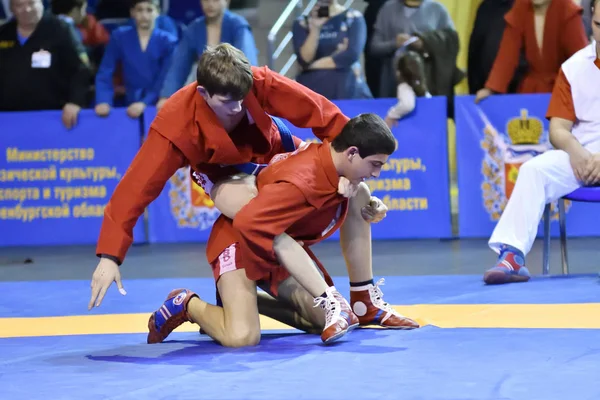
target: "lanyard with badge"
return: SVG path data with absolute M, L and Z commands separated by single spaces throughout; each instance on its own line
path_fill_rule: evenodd
M 37 52 L 32 53 L 31 68 L 50 68 L 51 64 L 51 54 L 48 50 L 41 49 Z

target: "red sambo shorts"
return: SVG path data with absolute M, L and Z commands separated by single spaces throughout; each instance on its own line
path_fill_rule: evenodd
M 240 269 L 244 269 L 244 265 L 238 243 L 236 242 L 225 249 L 213 263 L 211 263 L 211 266 L 216 284 L 223 274 Z M 264 290 L 274 296 L 278 296 L 278 288 L 281 283 L 291 276 L 286 269 L 282 266 L 279 268 L 273 269 L 260 280 L 256 283 Z

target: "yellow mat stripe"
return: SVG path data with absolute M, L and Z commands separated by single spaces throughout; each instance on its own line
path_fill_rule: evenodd
M 517 304 L 499 305 L 483 304 L 461 305 L 429 305 L 395 306 L 396 310 L 418 321 L 422 326 L 433 325 L 442 328 L 541 328 L 600 329 L 600 303 L 589 303 L 587 304 Z M 19 337 L 107 334 L 146 333 L 149 314 L 134 314 L 85 315 L 73 316 L 24 318 L 0 318 L 0 338 Z M 261 315 L 261 325 L 264 330 L 287 329 L 288 326 Z M 177 329 L 178 332 L 193 332 L 198 330 L 198 326 L 187 323 Z

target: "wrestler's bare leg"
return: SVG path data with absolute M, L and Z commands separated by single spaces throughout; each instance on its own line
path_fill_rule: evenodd
M 211 190 L 210 196 L 218 210 L 224 215 L 231 219 L 233 219 L 239 210 L 258 194 L 256 186 L 256 176 L 241 173 L 220 181 L 213 186 Z
M 293 277 L 290 277 L 278 285 L 278 299 L 282 302 L 287 304 L 296 311 L 296 312 L 302 320 L 309 323 L 312 327 L 320 332 L 323 330 L 325 323 L 325 316 L 321 309 L 317 307 L 314 307 L 314 301 L 312 296 Z
M 302 246 L 285 233 L 278 236 L 274 243 L 274 248 L 279 260 L 285 267 L 315 298 L 323 295 L 328 287 L 323 278 Z M 214 186 L 211 192 L 211 196 L 217 208 L 226 216 L 233 219 L 239 210 L 251 200 L 258 193 L 255 185 L 255 177 L 251 175 L 239 174 L 218 183 Z M 306 268 L 308 264 L 311 268 Z
M 369 204 L 371 195 L 367 184 L 361 183 L 355 196 L 350 199 L 348 214 L 340 232 L 340 240 L 343 254 L 346 262 L 350 282 L 359 282 L 372 281 L 373 277 L 372 265 L 371 230 L 370 224 L 361 216 L 361 209 Z M 239 210 L 257 195 L 254 175 L 239 174 L 215 184 L 211 192 L 211 196 L 217 208 L 226 216 L 233 219 Z M 294 242 L 293 244 L 286 241 L 282 241 L 278 243 L 285 247 L 282 254 L 289 254 L 289 258 L 305 253 L 300 245 Z
M 361 208 L 367 206 L 370 201 L 370 192 L 366 184 L 361 183 L 356 196 L 350 199 L 350 205 L 347 218 L 341 228 L 340 237 L 341 245 L 351 282 L 357 282 L 372 281 L 373 277 L 372 268 L 371 231 L 370 224 L 364 220 L 361 214 Z M 239 174 L 215 184 L 211 192 L 211 197 L 217 208 L 226 216 L 233 219 L 239 210 L 258 194 L 255 184 L 255 177 L 251 175 Z M 301 246 L 288 236 L 289 240 L 285 239 L 285 233 L 275 244 L 275 250 L 279 250 L 278 256 L 284 265 L 288 268 L 288 259 L 291 263 L 299 258 L 307 257 Z M 306 276 L 307 282 L 300 281 L 303 285 L 307 284 L 311 287 L 319 287 L 314 275 L 312 279 Z M 290 271 L 294 276 L 298 271 Z M 313 295 L 318 297 L 322 292 Z
M 373 282 L 372 253 L 371 224 L 364 219 L 361 214 L 361 208 L 369 205 L 371 196 L 370 190 L 366 184 L 361 183 L 358 188 L 357 194 L 349 200 L 349 207 L 346 219 L 340 229 L 340 242 L 343 255 L 345 260 L 350 282 L 367 284 L 365 282 Z
M 238 269 L 222 274 L 216 284 L 222 301 L 222 307 L 209 304 L 201 299 L 194 293 L 186 289 L 178 289 L 171 292 L 162 306 L 151 315 L 148 326 L 149 328 L 148 343 L 160 343 L 175 329 L 186 321 L 199 324 L 209 336 L 225 347 L 238 347 L 253 346 L 259 343 L 261 334 L 260 329 L 260 321 L 257 306 L 257 296 L 256 283 L 248 279 L 243 269 Z
M 370 204 L 371 196 L 367 184 L 361 183 L 355 196 L 350 200 L 347 218 L 341 228 L 340 239 L 343 254 L 346 262 L 351 288 L 350 303 L 354 312 L 359 318 L 361 325 L 370 325 L 374 324 L 397 329 L 412 329 L 419 326 L 416 322 L 399 314 L 387 303 L 383 299 L 383 294 L 378 284 L 373 283 L 371 232 L 370 223 L 364 220 L 361 213 L 361 209 Z M 255 180 L 252 176 L 236 177 L 223 181 L 213 187 L 211 196 L 216 206 L 222 213 L 231 218 L 248 202 L 256 195 Z M 298 262 L 307 255 L 303 248 L 287 235 L 283 233 L 282 238 L 287 236 L 289 240 L 281 240 L 273 246 L 282 264 L 306 287 L 312 287 L 307 285 L 316 285 L 316 276 L 313 271 L 306 269 L 306 264 Z
M 214 306 L 196 297 L 191 300 L 188 305 L 188 313 L 191 320 L 201 326 L 208 335 L 224 346 L 231 347 L 253 346 L 260 342 L 260 323 L 257 305 L 257 298 L 256 283 L 248 279 L 243 268 L 223 274 L 219 279 L 217 285 L 223 307 Z
M 315 324 L 303 317 L 294 305 L 283 299 L 281 295 L 281 287 L 280 289 L 280 295 L 277 299 L 265 292 L 261 291 L 257 292 L 258 307 L 260 314 L 266 316 L 283 323 L 289 326 L 310 334 L 321 334 L 324 324 Z M 311 296 L 302 287 L 307 298 L 303 306 L 307 309 L 313 307 L 313 301 Z M 322 308 L 312 308 L 314 314 L 318 315 L 320 320 L 324 320 L 324 314 Z

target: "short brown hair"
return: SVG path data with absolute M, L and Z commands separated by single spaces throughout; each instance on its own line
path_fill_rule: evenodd
M 252 87 L 253 83 L 253 76 L 250 62 L 242 51 L 227 43 L 223 43 L 213 47 L 207 47 L 199 59 L 197 71 L 197 84 L 205 88 L 209 95 L 227 95 L 236 100 L 241 100 L 248 94 Z

